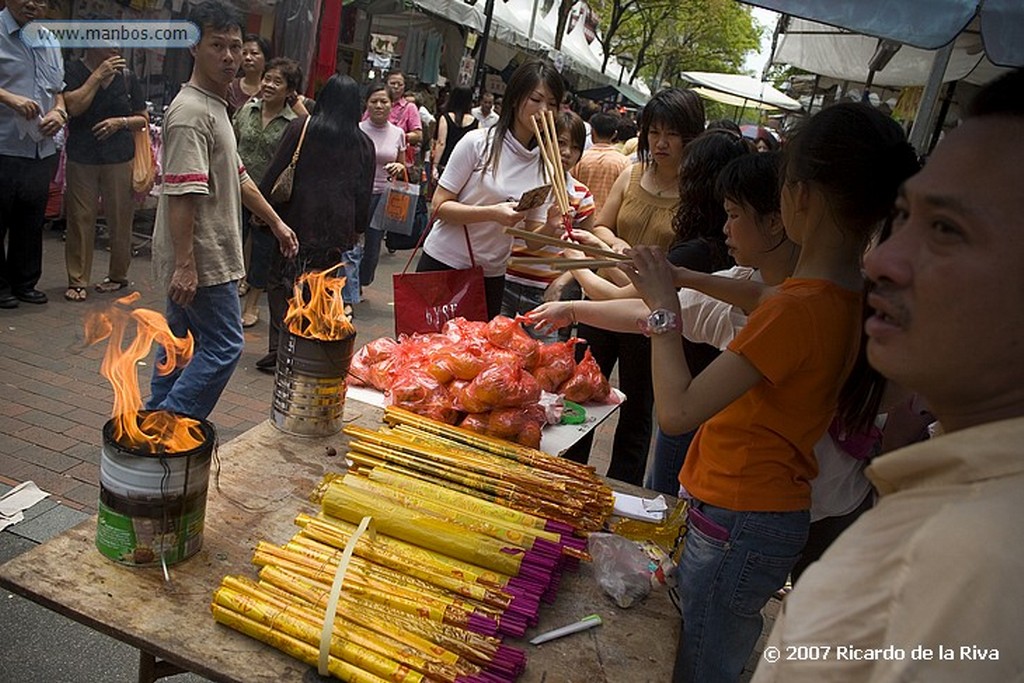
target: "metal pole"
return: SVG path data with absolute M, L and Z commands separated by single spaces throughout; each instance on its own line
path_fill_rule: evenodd
M 935 55 L 929 79 L 922 94 L 922 99 L 913 123 L 910 135 L 910 142 L 918 153 L 922 154 L 926 152 L 926 142 L 932 119 L 934 115 L 939 92 L 948 63 L 954 47 L 952 40 L 948 45 L 938 50 Z
M 491 30 L 494 8 L 494 0 L 487 0 L 485 6 L 485 24 L 478 52 L 477 72 L 475 80 L 475 88 L 477 93 L 482 93 L 484 88 L 485 66 L 485 62 L 489 36 Z
M 531 18 L 528 35 L 528 39 L 532 41 L 533 40 L 534 32 L 536 21 L 537 14 L 539 6 L 539 0 L 534 0 L 532 9 Z

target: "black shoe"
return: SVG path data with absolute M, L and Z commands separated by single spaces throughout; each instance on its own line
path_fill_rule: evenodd
M 26 291 L 18 291 L 14 292 L 14 297 L 23 302 L 34 304 L 44 304 L 48 302 L 48 299 L 45 293 L 37 289 L 31 289 Z
M 0 309 L 13 309 L 19 307 L 19 301 L 15 296 L 9 293 L 0 294 Z
M 260 370 L 271 371 L 275 370 L 277 361 L 277 351 L 271 352 L 262 357 L 255 362 L 255 367 Z

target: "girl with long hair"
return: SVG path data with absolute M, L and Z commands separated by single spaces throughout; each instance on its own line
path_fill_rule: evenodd
M 561 231 L 560 215 L 550 216 L 551 197 L 541 206 L 526 212 L 516 210 L 517 200 L 523 193 L 547 183 L 541 155 L 534 136 L 532 116 L 550 110 L 557 110 L 565 89 L 561 75 L 548 63 L 533 61 L 520 65 L 510 78 L 505 95 L 505 104 L 497 124 L 490 129 L 470 131 L 454 148 L 434 194 L 432 209 L 438 218 L 425 241 L 417 268 L 418 272 L 470 268 L 470 244 L 475 262 L 484 270 L 488 317 L 500 314 L 507 264 L 513 241 L 503 229 L 525 223 L 526 229 L 535 230 L 545 228 L 553 235 Z
M 478 128 L 479 124 L 476 118 L 471 114 L 472 104 L 472 94 L 470 89 L 466 87 L 456 87 L 450 94 L 447 104 L 447 110 L 439 117 L 437 132 L 431 156 L 433 162 L 431 171 L 432 175 L 432 182 L 436 183 L 441 176 L 455 146 L 467 133 Z
M 280 332 L 287 307 L 287 298 L 297 277 L 304 272 L 323 269 L 343 261 L 344 255 L 359 242 L 368 223 L 374 171 L 374 145 L 358 126 L 363 109 L 359 86 L 350 76 L 334 74 L 318 94 L 316 110 L 312 116 L 296 118 L 284 132 L 281 143 L 263 178 L 260 189 L 268 197 L 276 180 L 291 161 L 305 125 L 305 134 L 294 173 L 293 187 L 289 201 L 275 208 L 299 236 L 301 247 L 295 259 L 287 261 L 277 252 L 272 260 L 267 289 L 270 313 L 269 353 L 255 363 L 258 368 L 271 371 L 276 365 L 276 354 Z

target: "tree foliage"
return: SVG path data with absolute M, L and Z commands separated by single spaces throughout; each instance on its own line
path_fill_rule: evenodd
M 593 5 L 602 18 L 602 46 L 607 60 L 609 55 L 627 55 L 635 59 L 630 82 L 641 76 L 656 89 L 663 81 L 676 85 L 681 71 L 703 71 L 740 73 L 747 53 L 758 48 L 763 28 L 753 17 L 749 7 L 734 0 L 595 0 Z

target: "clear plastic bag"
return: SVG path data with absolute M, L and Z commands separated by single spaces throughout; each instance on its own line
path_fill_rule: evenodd
M 588 541 L 588 548 L 593 560 L 593 565 L 599 586 L 622 608 L 628 608 L 645 598 L 652 588 L 651 577 L 650 558 L 638 544 L 615 534 L 592 533 Z

